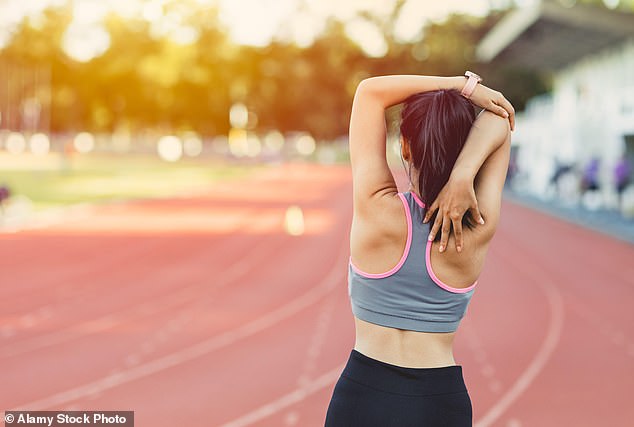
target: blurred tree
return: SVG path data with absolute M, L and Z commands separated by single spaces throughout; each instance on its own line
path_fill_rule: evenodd
M 230 41 L 215 8 L 194 7 L 195 0 L 168 2 L 164 14 L 178 12 L 180 23 L 192 37 L 184 41 L 173 33 L 141 18 L 125 19 L 113 14 L 105 19 L 104 25 L 110 36 L 110 46 L 103 54 L 87 62 L 79 62 L 68 57 L 61 46 L 65 32 L 73 19 L 69 7 L 49 8 L 35 26 L 27 17 L 0 54 L 0 61 L 18 63 L 28 67 L 44 67 L 51 70 L 51 130 L 55 132 L 87 130 L 111 132 L 122 128 L 134 131 L 151 128 L 166 132 L 194 130 L 203 135 L 227 134 L 229 127 L 228 112 L 234 102 L 244 102 L 257 120 L 251 120 L 258 130 L 277 129 L 284 132 L 307 131 L 319 139 L 330 139 L 347 133 L 349 113 L 355 87 L 363 77 L 393 73 L 457 75 L 468 69 L 481 72 L 489 85 L 503 91 L 519 110 L 528 98 L 547 89 L 547 77 L 495 63 L 483 64 L 475 62 L 474 51 L 479 40 L 502 16 L 503 12 L 492 13 L 486 19 L 454 14 L 441 23 L 421 22 L 422 38 L 409 42 L 398 41 L 394 34 L 397 17 L 404 1 L 396 1 L 394 12 L 385 16 L 377 16 L 364 12 L 358 16 L 379 29 L 387 44 L 387 54 L 381 58 L 370 57 L 347 36 L 345 24 L 333 19 L 327 22 L 325 29 L 310 46 L 301 48 L 290 42 L 275 41 L 265 47 L 238 46 Z
M 22 73 L 27 73 L 31 75 L 42 69 L 46 71 L 51 78 L 41 82 L 35 81 L 34 84 L 46 85 L 45 87 L 31 88 L 31 92 L 43 94 L 51 100 L 51 119 L 50 124 L 51 130 L 58 131 L 69 129 L 73 129 L 73 123 L 78 120 L 82 109 L 78 102 L 75 86 L 78 68 L 76 63 L 68 59 L 61 49 L 63 34 L 72 17 L 68 8 L 45 9 L 43 19 L 36 23 L 29 18 L 25 18 L 17 29 L 9 44 L 0 53 L 0 62 L 17 68 Z M 5 77 L 8 87 L 20 85 L 22 80 L 31 80 L 22 75 L 9 75 Z M 12 98 L 11 101 L 20 103 L 25 100 Z M 13 105 L 12 108 L 19 110 L 22 105 Z

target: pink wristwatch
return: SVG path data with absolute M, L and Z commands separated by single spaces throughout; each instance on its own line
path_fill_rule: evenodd
M 482 82 L 482 78 L 477 74 L 470 71 L 466 71 L 464 75 L 468 78 L 466 83 L 461 92 L 461 95 L 468 99 L 470 98 L 478 83 Z

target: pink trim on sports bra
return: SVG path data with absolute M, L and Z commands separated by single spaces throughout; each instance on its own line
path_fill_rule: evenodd
M 415 201 L 421 208 L 425 208 L 425 204 L 423 203 L 415 192 L 411 191 L 410 192 L 413 197 Z
M 408 233 L 407 236 L 406 245 L 402 256 L 398 264 L 388 271 L 384 273 L 378 273 L 376 274 L 364 272 L 353 264 L 351 255 L 349 261 L 352 269 L 358 274 L 367 278 L 378 279 L 390 276 L 397 272 L 403 265 L 409 253 L 412 239 L 412 220 L 408 202 L 402 193 L 397 193 L 403 203 L 406 216 Z
M 457 293 L 466 293 L 473 289 L 477 284 L 477 279 L 471 286 L 464 288 L 458 288 L 452 287 L 446 284 L 439 279 L 435 274 L 432 269 L 431 262 L 431 253 L 432 241 L 427 241 L 426 250 L 426 263 L 427 271 L 429 275 L 436 284 L 442 288 L 450 292 Z

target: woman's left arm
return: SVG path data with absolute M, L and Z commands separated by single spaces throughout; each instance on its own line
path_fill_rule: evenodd
M 365 79 L 358 85 L 353 101 L 349 131 L 349 146 L 353 180 L 353 195 L 355 212 L 363 212 L 367 206 L 368 201 L 388 195 L 395 195 L 398 190 L 386 159 L 386 134 L 385 109 L 401 102 L 414 93 L 423 92 L 440 89 L 459 89 L 465 81 L 465 77 L 442 77 L 403 75 L 374 77 Z

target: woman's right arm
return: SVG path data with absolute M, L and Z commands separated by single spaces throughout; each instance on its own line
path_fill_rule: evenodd
M 429 236 L 431 241 L 441 229 L 441 241 L 439 247 L 440 252 L 446 249 L 450 231 L 449 227 L 453 222 L 457 251 L 461 251 L 463 241 L 461 223 L 462 217 L 467 210 L 478 213 L 473 217 L 477 221 L 481 213 L 485 220 L 475 230 L 483 244 L 487 244 L 495 232 L 500 214 L 502 192 L 507 173 L 510 155 L 510 140 L 511 134 L 508 121 L 484 110 L 477 118 L 455 165 L 449 180 L 427 213 L 440 209 Z M 473 199 L 473 205 L 460 207 L 465 201 Z

